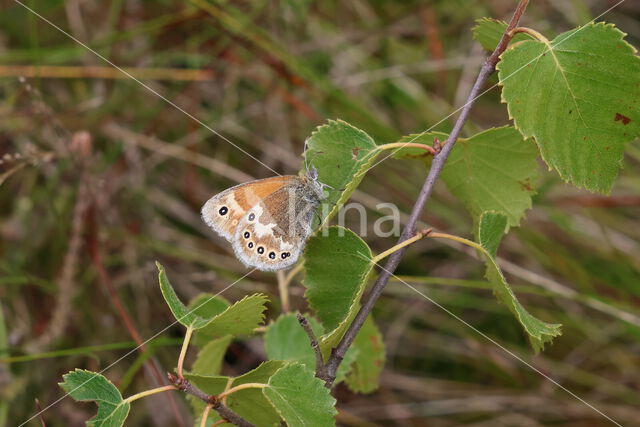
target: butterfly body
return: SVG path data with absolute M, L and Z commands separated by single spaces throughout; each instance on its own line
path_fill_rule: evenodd
M 324 197 L 322 184 L 317 181 L 317 176 L 313 170 L 306 176 L 287 175 L 258 180 L 232 187 L 214 196 L 206 202 L 202 209 L 203 220 L 215 231 L 231 243 L 237 258 L 246 265 L 265 271 L 274 271 L 288 268 L 297 261 L 312 230 L 311 226 L 315 212 Z

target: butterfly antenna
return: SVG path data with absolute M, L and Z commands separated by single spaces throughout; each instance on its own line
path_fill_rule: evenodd
M 327 184 L 321 183 L 320 184 L 324 187 L 326 187 L 334 191 L 341 191 L 339 192 L 346 190 L 346 188 L 337 189 L 334 187 Z
M 314 210 L 314 214 L 315 214 L 319 221 L 319 225 L 322 225 L 323 222 L 323 218 L 322 217 L 318 212 Z

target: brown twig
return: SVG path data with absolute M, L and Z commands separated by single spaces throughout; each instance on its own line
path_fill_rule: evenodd
M 308 336 L 310 341 L 310 344 L 315 354 L 316 362 L 316 376 L 321 379 L 326 376 L 325 369 L 324 361 L 320 347 L 317 339 L 313 331 L 306 318 L 299 313 L 298 312 L 297 317 L 298 321 Z
M 2 65 L 0 68 L 0 77 L 55 78 L 53 79 L 70 78 L 117 79 L 128 79 L 129 77 L 113 67 L 99 66 L 69 66 L 33 65 Z M 215 79 L 215 74 L 213 70 L 199 69 L 149 68 L 138 68 L 122 67 L 130 75 L 142 80 L 199 81 L 210 81 Z
M 520 0 L 512 17 L 495 50 L 487 59 L 483 65 L 454 126 L 442 149 L 433 159 L 431 167 L 417 199 L 413 207 L 409 218 L 398 242 L 399 244 L 412 237 L 419 218 L 452 149 L 468 117 L 473 104 L 489 76 L 493 73 L 501 55 L 505 50 L 510 39 L 510 31 L 516 27 L 528 4 L 528 0 Z M 362 306 L 338 345 L 332 352 L 324 368 L 323 377 L 318 376 L 325 380 L 326 385 L 330 388 L 335 380 L 337 370 L 345 355 L 365 321 L 406 251 L 406 246 L 391 255 L 374 284 L 370 292 L 363 301 Z
M 89 184 L 91 177 L 87 170 L 87 166 L 91 155 L 91 135 L 83 131 L 74 133 L 69 142 L 69 148 L 74 157 L 75 163 L 79 170 L 78 179 L 79 184 L 71 221 L 71 231 L 67 251 L 64 256 L 61 271 L 57 281 L 58 285 L 58 295 L 55 308 L 45 332 L 27 346 L 30 351 L 36 352 L 40 351 L 63 334 L 69 323 L 72 311 L 72 302 L 77 293 L 76 275 L 83 242 L 83 234 L 85 227 L 85 218 L 91 202 L 91 196 Z
M 101 253 L 98 237 L 98 230 L 99 228 L 94 207 L 95 206 L 91 206 L 88 212 L 88 231 L 87 243 L 89 255 L 93 265 L 96 270 L 99 281 L 109 294 L 111 302 L 118 313 L 120 319 L 130 335 L 135 342 L 140 352 L 145 352 L 147 348 L 136 328 L 123 303 L 111 278 L 107 272 Z M 159 364 L 154 358 L 144 364 L 146 371 L 158 386 L 164 382 L 162 376 Z M 171 394 L 167 394 L 166 398 L 175 417 L 177 425 L 183 426 L 184 424 L 180 415 L 180 410 L 177 403 Z
M 176 386 L 179 390 L 191 395 L 201 400 L 206 404 L 211 405 L 212 409 L 216 410 L 222 418 L 231 423 L 241 427 L 253 427 L 254 425 L 246 420 L 226 406 L 221 399 L 219 399 L 214 395 L 209 395 L 192 384 L 184 378 L 180 378 L 172 373 L 167 373 L 167 377 L 172 384 Z

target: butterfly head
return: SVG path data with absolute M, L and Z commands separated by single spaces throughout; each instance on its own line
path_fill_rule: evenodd
M 324 192 L 324 188 L 329 186 L 320 182 L 319 179 L 319 175 L 317 170 L 314 166 L 310 166 L 306 174 L 306 179 L 308 190 L 305 194 L 305 198 L 310 202 L 314 203 L 318 203 L 327 197 Z

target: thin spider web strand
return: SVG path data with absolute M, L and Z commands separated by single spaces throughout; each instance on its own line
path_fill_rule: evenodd
M 138 79 L 130 73 L 96 51 L 43 16 L 23 3 L 19 0 L 13 0 L 18 4 L 62 33 L 78 44 L 86 49 L 105 62 L 161 99 L 181 112 L 188 117 L 196 122 L 200 125 L 236 148 L 278 176 L 282 175 L 273 169 L 221 134 L 205 123 L 201 120 L 161 94 L 151 87 Z
M 377 162 L 364 172 L 367 173 L 374 168 L 392 156 L 404 147 L 424 135 L 430 132 L 437 126 L 463 109 L 468 105 L 473 103 L 478 99 L 500 85 L 500 82 L 493 85 L 446 116 L 425 130 L 415 136 L 405 143 Z M 627 0 L 620 0 L 620 1 L 590 21 L 583 25 L 575 32 L 560 42 L 555 46 L 560 46 L 566 41 L 570 39 L 584 29 L 587 25 L 593 23 Z M 537 60 L 551 50 L 547 49 L 539 55 L 501 80 L 503 82 L 518 73 L 532 63 Z
M 256 269 L 254 268 L 243 276 L 203 302 L 199 305 L 188 311 L 186 315 L 176 320 L 152 336 L 136 347 L 131 350 L 121 357 L 97 373 L 101 375 L 116 364 L 123 360 L 143 346 L 178 323 L 183 318 L 192 313 L 199 308 L 203 306 L 254 272 Z M 17 427 L 21 427 L 36 417 L 40 415 L 64 399 L 72 393 L 85 385 L 97 377 L 93 377 L 66 393 L 43 409 L 42 409 L 31 417 L 23 422 Z
M 379 264 L 373 263 L 400 282 L 404 284 L 430 302 L 490 342 L 518 361 L 537 373 L 550 382 L 570 395 L 614 424 L 621 427 L 622 425 L 567 388 L 556 381 L 499 343 L 451 311 L 399 277 Z M 362 253 L 358 252 L 358 255 L 367 260 L 373 261 Z

